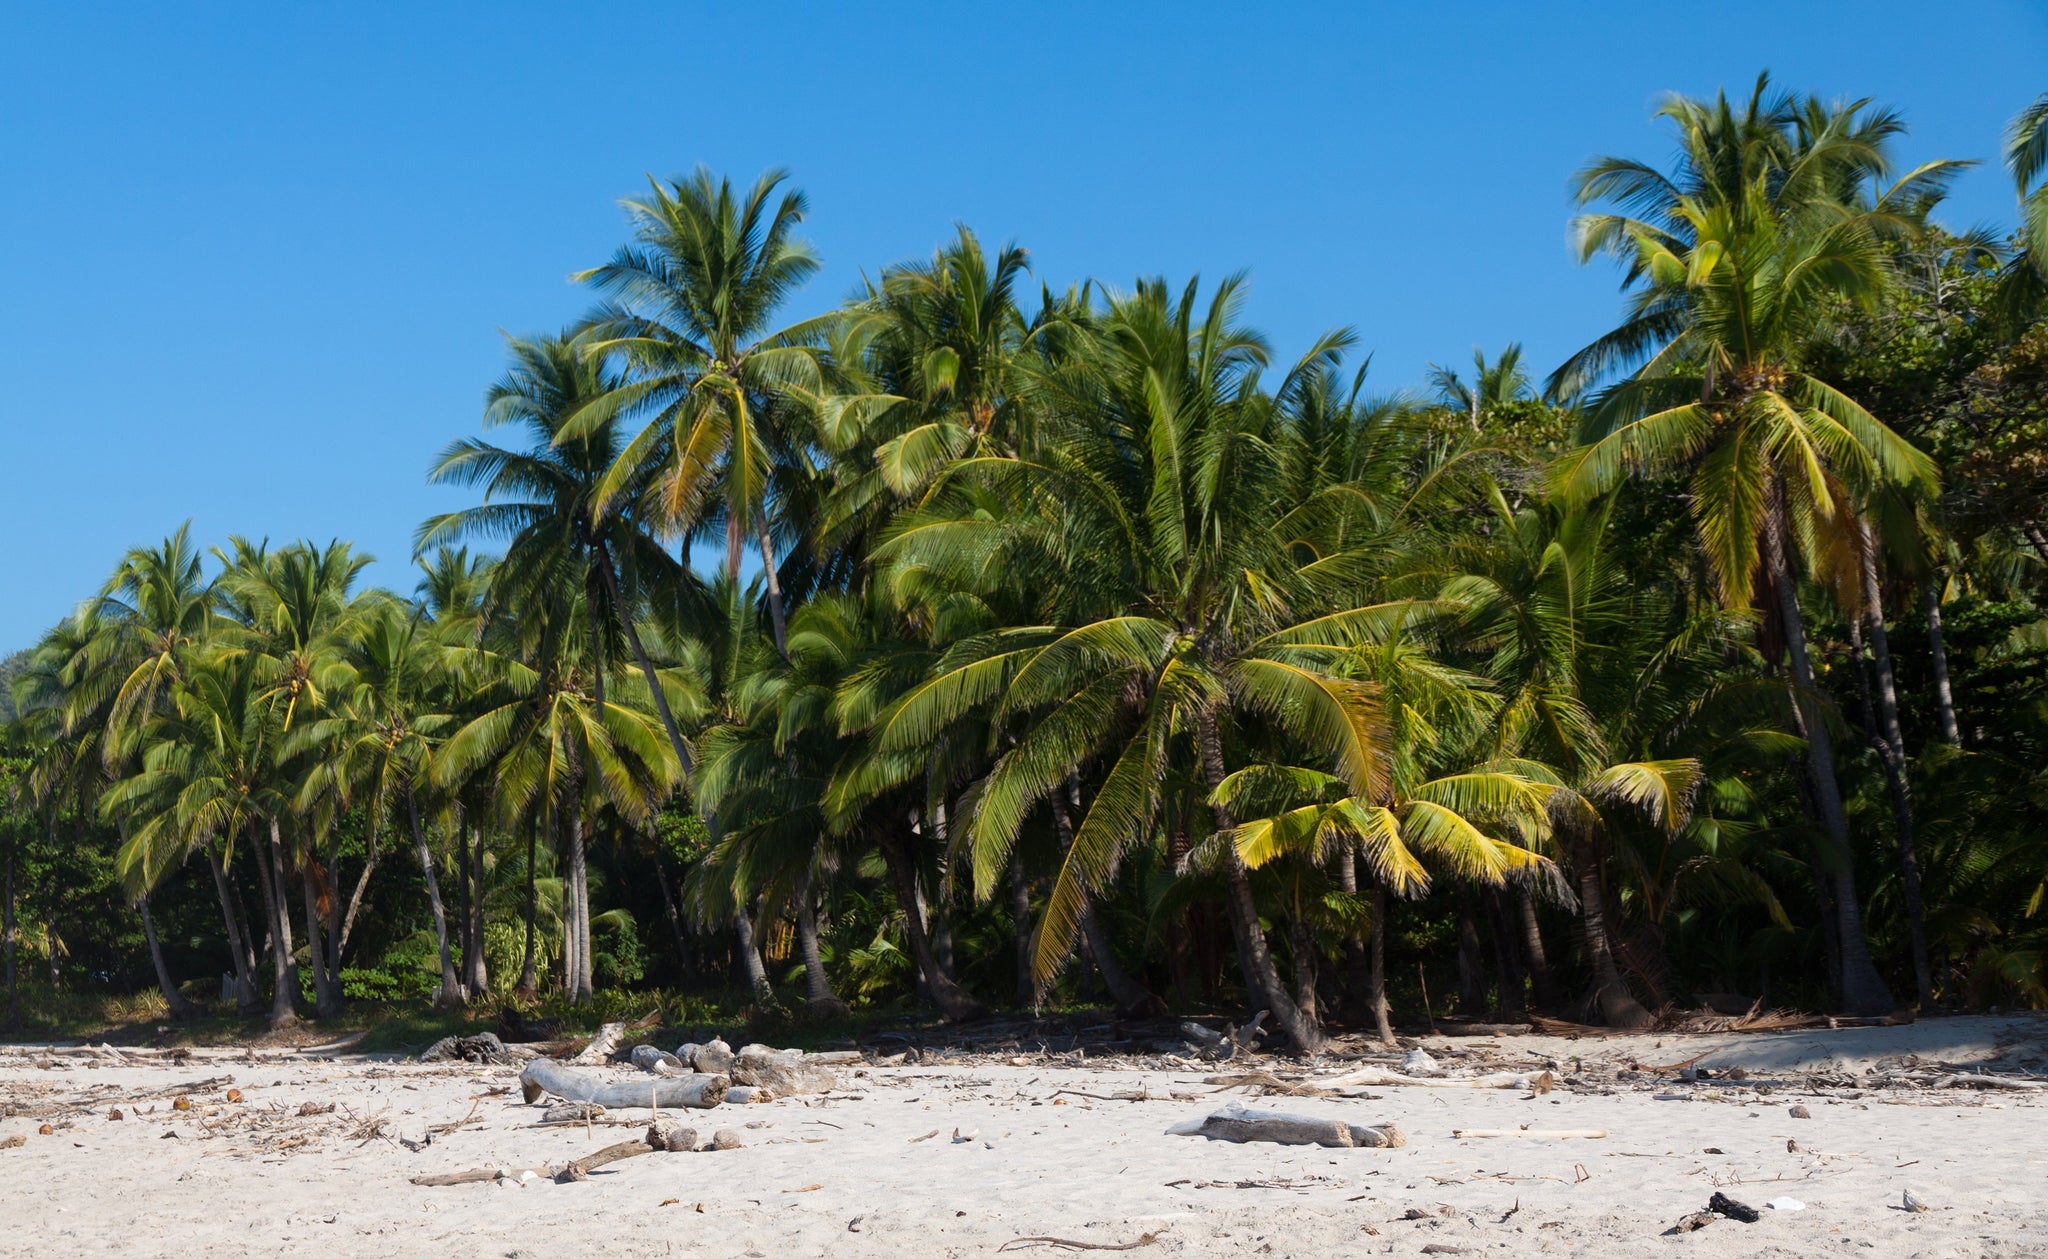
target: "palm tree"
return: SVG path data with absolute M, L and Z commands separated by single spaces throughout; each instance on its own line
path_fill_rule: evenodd
M 1552 380 L 1553 391 L 1573 389 L 1606 371 L 1633 368 L 1589 409 L 1581 447 L 1560 461 L 1555 482 L 1568 502 L 1586 502 L 1631 473 L 1688 472 L 1691 512 L 1719 594 L 1731 609 L 1761 601 L 1789 659 L 1793 723 L 1811 747 L 1805 764 L 1826 842 L 1815 861 L 1840 956 L 1840 998 L 1854 1012 L 1890 1010 L 1892 999 L 1869 956 L 1847 855 L 1849 837 L 1826 721 L 1820 712 L 1797 590 L 1801 556 L 1828 554 L 1828 537 L 1847 527 L 1854 491 L 1888 484 L 1931 495 L 1938 477 L 1931 461 L 1840 391 L 1802 369 L 1803 355 L 1844 305 L 1878 301 L 1888 272 L 1885 241 L 1903 226 L 1893 209 L 1953 169 L 1935 163 L 1906 175 L 1866 208 L 1851 201 L 1863 182 L 1886 173 L 1885 143 L 1898 129 L 1896 119 L 1857 103 L 1822 117 L 1787 98 L 1771 98 L 1763 80 L 1744 107 L 1674 98 L 1660 111 L 1678 129 L 1682 156 L 1673 178 L 1626 159 L 1601 158 L 1578 174 L 1581 203 L 1607 199 L 1644 215 L 1593 213 L 1575 221 L 1582 259 L 1604 252 L 1623 258 L 1632 292 L 1628 322 L 1575 355 Z
M 1007 516 L 991 516 L 986 493 L 968 517 L 912 513 L 879 551 L 884 561 L 959 572 L 979 571 L 1038 586 L 1044 620 L 968 641 L 894 708 L 879 737 L 884 751 L 927 745 L 940 729 L 985 703 L 995 729 L 1016 737 L 978 788 L 968 826 L 978 895 L 990 895 L 1026 815 L 1089 766 L 1107 766 L 1064 858 L 1038 934 L 1037 979 L 1047 982 L 1072 948 L 1088 900 L 1106 886 L 1125 850 L 1149 836 L 1164 800 L 1161 783 L 1169 759 L 1186 754 L 1212 794 L 1227 780 L 1233 740 L 1269 727 L 1329 761 L 1356 794 L 1375 799 L 1386 790 L 1384 720 L 1374 688 L 1337 670 L 1344 656 L 1390 615 L 1348 599 L 1344 555 L 1303 561 L 1281 528 L 1274 414 L 1256 388 L 1265 344 L 1236 323 L 1242 283 L 1232 278 L 1200 309 L 1194 284 L 1177 297 L 1152 280 L 1103 311 L 1098 350 L 1052 383 L 1074 423 L 1035 458 L 984 456 L 955 463 L 947 481 L 999 490 L 1011 500 Z M 1247 990 L 1301 1050 L 1313 1050 L 1322 1034 L 1283 987 L 1263 933 L 1246 866 L 1228 844 L 1218 857 Z M 1335 335 L 1316 346 L 1301 371 L 1327 361 L 1345 341 Z M 1212 805 L 1216 830 L 1237 826 L 1227 802 Z
M 2043 93 L 2011 120 L 2006 133 L 2003 157 L 2005 165 L 2014 182 L 2020 205 L 2019 241 L 2021 246 L 2008 265 L 2004 286 L 2011 311 L 2021 314 L 2038 309 L 2048 293 L 2048 93 Z
M 1489 363 L 1483 351 L 1475 347 L 1473 355 L 1474 373 L 1469 385 L 1455 369 L 1434 364 L 1430 366 L 1429 379 L 1443 405 L 1466 414 L 1473 434 L 1479 433 L 1484 412 L 1502 403 L 1532 398 L 1536 395 L 1530 377 L 1522 364 L 1523 352 L 1519 342 L 1510 342 L 1496 361 Z
M 784 438 L 770 427 L 780 402 L 822 402 L 823 378 L 810 343 L 824 326 L 821 319 L 771 331 L 773 315 L 821 266 L 809 244 L 794 234 L 806 211 L 805 197 L 793 189 L 776 194 L 788 175 L 770 169 L 742 198 L 728 181 L 701 167 L 689 179 L 651 183 L 650 195 L 624 201 L 636 237 L 607 263 L 575 275 L 609 299 L 591 321 L 598 335 L 585 352 L 596 357 L 621 357 L 633 373 L 630 381 L 587 403 L 555 438 L 559 443 L 584 437 L 631 413 L 648 416 L 642 431 L 621 449 L 596 504 L 604 509 L 639 481 L 650 458 L 666 459 L 656 495 L 667 525 L 689 534 L 709 519 L 716 499 L 726 527 L 726 576 L 737 581 L 742 547 L 750 531 L 759 545 L 775 643 L 786 650 L 786 619 L 767 494 L 775 465 L 789 456 Z
M 114 784 L 105 794 L 105 806 L 111 814 L 138 819 L 119 852 L 118 865 L 125 884 L 138 888 L 153 886 L 195 849 L 210 849 L 218 882 L 239 838 L 261 851 L 262 835 L 290 808 L 277 763 L 278 719 L 259 660 L 247 654 L 214 654 L 171 688 L 170 704 L 151 721 L 138 772 Z M 281 1027 L 295 1021 L 296 971 L 279 894 L 284 885 L 261 860 L 259 885 L 272 939 L 272 1027 Z

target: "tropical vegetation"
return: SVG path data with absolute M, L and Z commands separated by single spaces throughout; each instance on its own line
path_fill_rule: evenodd
M 917 1006 L 954 1020 L 1003 1006 L 1258 1013 L 1295 1049 L 1316 1050 L 1333 1028 L 1530 1013 L 1637 1028 L 1695 1006 L 1797 1006 L 1863 1015 L 2048 1003 L 2048 94 L 2020 109 L 2000 150 L 2019 206 L 2011 236 L 1947 230 L 1937 216 L 1963 161 L 1898 167 L 1902 117 L 1867 101 L 1830 102 L 1758 81 L 1747 94 L 1665 102 L 1673 162 L 1599 157 L 1573 176 L 1579 257 L 1619 271 L 1618 322 L 1540 380 L 1515 344 L 1409 391 L 1375 392 L 1350 328 L 1283 357 L 1249 321 L 1245 280 L 1050 284 L 1017 245 L 990 248 L 965 226 L 924 259 L 883 267 L 833 310 L 791 315 L 820 260 L 802 234 L 810 205 L 780 170 L 743 187 L 704 169 L 628 200 L 629 240 L 588 272 L 590 315 L 561 332 L 510 339 L 475 435 L 454 439 L 426 474 L 475 500 L 418 526 L 413 590 L 371 587 L 350 544 L 232 538 L 206 550 L 183 529 L 129 551 L 74 613 L 7 665 L 0 798 L 8 1022 L 40 993 L 154 986 L 169 1019 L 229 1008 L 275 1027 L 373 1002 L 597 1002 L 607 990 L 687 990 L 794 1019 Z

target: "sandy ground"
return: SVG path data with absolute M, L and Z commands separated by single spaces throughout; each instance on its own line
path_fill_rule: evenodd
M 1362 1099 L 1263 1098 L 1250 1105 L 1403 1127 L 1411 1143 L 1393 1150 L 1236 1145 L 1164 1133 L 1234 1097 L 1200 1081 L 1214 1066 L 1162 1072 L 1044 1060 L 845 1069 L 836 1094 L 684 1113 L 703 1138 L 729 1127 L 745 1141 L 736 1151 L 644 1155 L 592 1173 L 587 1182 L 415 1187 L 411 1177 L 478 1166 L 558 1163 L 639 1134 L 646 1112 L 618 1112 L 622 1126 L 538 1127 L 509 1067 L 450 1067 L 366 1059 L 105 1066 L 0 1056 L 0 1141 L 25 1133 L 26 1144 L 0 1151 L 0 1254 L 249 1255 L 729 1256 L 1071 1254 L 1045 1236 L 1167 1255 L 1457 1254 L 2030 1256 L 2048 1254 L 2048 1094 L 1870 1086 L 1884 1069 L 1921 1062 L 2048 1070 L 2048 1018 L 1967 1018 L 1892 1028 L 1743 1035 L 1423 1042 L 1453 1070 L 1555 1061 L 1566 1079 L 1551 1094 L 1387 1086 Z M 1718 1189 L 1754 1206 L 1789 1196 L 1806 1209 L 1664 1235 Z M 1606 1139 L 1454 1139 L 1457 1127 L 1606 1128 Z M 1646 1070 L 1695 1058 L 1716 1078 L 1689 1082 Z M 474 1120 L 413 1151 L 402 1144 L 469 1115 Z M 1908 1188 L 1931 1209 L 1899 1209 Z

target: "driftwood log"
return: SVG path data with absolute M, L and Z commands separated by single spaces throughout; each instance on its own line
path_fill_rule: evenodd
M 520 1077 L 524 1099 L 531 1105 L 548 1093 L 569 1101 L 594 1103 L 612 1109 L 632 1107 L 665 1108 L 712 1108 L 722 1103 L 730 1085 L 725 1076 L 702 1074 L 668 1077 L 645 1077 L 613 1082 L 587 1072 L 577 1071 L 549 1059 L 536 1059 L 521 1070 Z
M 554 1178 L 557 1183 L 571 1183 L 587 1179 L 590 1171 L 620 1160 L 652 1152 L 657 1148 L 645 1141 L 635 1140 L 613 1144 L 567 1164 L 555 1173 Z
M 623 1039 L 626 1026 L 622 1021 L 602 1024 L 598 1032 L 570 1061 L 578 1065 L 596 1065 L 607 1061 Z
M 1185 1122 L 1167 1130 L 1169 1135 L 1192 1135 L 1232 1142 L 1268 1142 L 1286 1145 L 1314 1145 L 1332 1148 L 1397 1148 L 1407 1145 L 1406 1137 L 1395 1124 L 1355 1125 L 1339 1120 L 1270 1111 L 1253 1110 L 1232 1105 L 1202 1118 Z
M 1408 1075 L 1378 1067 L 1367 1067 L 1338 1076 L 1313 1081 L 1317 1087 L 1328 1089 L 1356 1087 L 1410 1086 L 1440 1088 L 1515 1089 L 1543 1093 L 1555 1087 L 1555 1076 L 1547 1070 L 1531 1073 L 1497 1073 L 1466 1077 L 1425 1077 Z

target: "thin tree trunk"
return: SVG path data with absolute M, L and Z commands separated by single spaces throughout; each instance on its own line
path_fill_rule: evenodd
M 587 858 L 579 793 L 571 801 L 566 820 L 567 828 L 568 885 L 565 899 L 569 902 L 570 914 L 565 933 L 564 962 L 564 985 L 570 1001 L 579 1004 L 591 997 L 589 960 L 587 954 L 589 946 L 587 888 Z
M 381 858 L 381 830 L 378 816 L 381 812 L 381 802 L 372 806 L 372 815 L 368 831 L 368 849 L 363 866 L 346 907 L 338 922 L 330 921 L 330 969 L 336 976 L 340 975 L 344 952 L 353 930 L 371 877 Z M 338 862 L 334 871 L 337 893 L 339 871 Z
M 763 960 L 756 926 L 757 916 L 763 909 L 760 899 L 756 897 L 753 904 L 742 903 L 735 905 L 735 922 L 745 975 L 756 1004 L 763 1009 L 773 1009 L 779 1007 Z
M 1355 1018 L 1351 1009 L 1370 1009 L 1370 964 L 1367 945 L 1355 932 L 1347 932 L 1344 942 L 1347 988 L 1344 1007 L 1348 1019 Z M 1336 877 L 1340 891 L 1355 896 L 1359 890 L 1357 874 L 1357 847 L 1355 842 L 1347 840 L 1339 844 L 1336 860 Z
M 489 970 L 486 948 L 485 889 L 485 853 L 486 831 L 482 825 L 473 826 L 474 845 L 467 849 L 467 859 L 471 862 L 469 884 L 472 891 L 468 907 L 470 952 L 464 957 L 472 997 L 481 997 L 489 993 Z
M 1820 864 L 1832 886 L 1842 962 L 1840 994 L 1843 1007 L 1851 1014 L 1870 1015 L 1888 1013 L 1895 1005 L 1868 952 L 1857 895 L 1849 831 L 1833 764 L 1832 741 L 1823 713 L 1808 708 L 1818 697 L 1798 600 L 1790 536 L 1780 487 L 1774 487 L 1776 499 L 1767 514 L 1765 560 L 1779 610 L 1794 689 L 1792 709 L 1797 733 L 1807 741 L 1806 764 L 1820 818 L 1833 849 Z
M 253 1013 L 258 1007 L 250 960 L 251 951 L 245 939 L 242 924 L 238 915 L 218 846 L 210 841 L 206 846 L 207 859 L 214 879 L 225 924 L 235 977 L 236 998 L 239 1011 L 244 1014 Z
M 160 990 L 165 999 L 170 1017 L 177 1020 L 184 1020 L 195 1016 L 200 1012 L 179 990 L 172 977 L 155 929 L 148 896 L 145 894 L 137 899 L 137 908 L 143 923 L 147 943 Z
M 459 954 L 458 975 L 466 990 L 477 991 L 470 978 L 471 965 L 476 953 L 475 942 L 472 938 L 472 919 L 470 911 L 474 903 L 467 826 L 461 807 L 459 803 L 453 806 L 453 853 L 452 868 L 458 880 L 450 910 L 455 922 L 455 948 Z
M 1386 964 L 1386 925 L 1390 902 L 1384 886 L 1375 881 L 1373 892 L 1372 921 L 1369 946 L 1370 957 L 1366 993 L 1367 1005 L 1373 1015 L 1377 1037 L 1383 1046 L 1392 1047 L 1395 1041 L 1390 1022 L 1390 1011 L 1385 988 Z
M 310 857 L 301 863 L 301 893 L 315 993 L 315 1012 L 318 1019 L 326 1020 L 338 1017 L 341 1012 L 339 974 L 328 966 L 328 953 L 323 942 L 318 908 L 319 896 L 319 880 Z
M 1909 924 L 1909 942 L 1919 1009 L 1933 1009 L 1932 979 L 1928 956 L 1922 889 L 1903 737 L 1899 720 L 1893 665 L 1889 649 L 1876 556 L 1875 539 L 1867 523 L 1861 525 L 1860 561 L 1874 667 L 1877 711 L 1882 731 L 1880 746 L 1892 802 L 1899 845 L 1902 883 Z
M 949 1019 L 964 1019 L 980 1014 L 980 1006 L 969 994 L 939 969 L 918 910 L 917 874 L 902 837 L 884 833 L 879 845 L 905 919 L 906 934 L 912 954 L 930 1000 Z
M 1548 962 L 1532 890 L 1526 883 L 1517 888 L 1517 898 L 1525 951 L 1528 960 L 1535 1003 L 1539 1009 L 1550 1010 L 1557 1008 L 1559 996 L 1555 979 Z
M 1033 981 L 1033 960 L 1032 956 L 1033 918 L 1028 880 L 1020 857 L 1013 850 L 1009 870 L 1017 987 L 1017 1004 L 1021 1007 L 1035 1007 L 1036 991 Z
M 795 887 L 796 909 L 796 932 L 805 973 L 807 1006 L 813 1015 L 845 1013 L 847 1006 L 835 994 L 822 959 L 819 931 L 813 900 L 813 871 L 807 866 Z
M 1587 952 L 1594 974 L 1596 1000 L 1607 1025 L 1623 1028 L 1644 1028 L 1653 1022 L 1652 1016 L 1631 993 L 1615 962 L 1605 920 L 1605 896 L 1600 876 L 1598 849 L 1594 841 L 1586 839 L 1579 844 L 1578 859 L 1580 913 Z
M 942 795 L 931 815 L 934 846 L 940 855 L 941 873 L 936 904 L 927 905 L 920 896 L 919 908 L 921 913 L 928 912 L 935 959 L 941 971 L 949 978 L 956 978 L 951 906 L 950 844 L 949 819 L 945 801 Z
M 2045 564 L 2048 564 L 2048 531 L 2045 531 L 2040 523 L 2030 519 L 2021 521 L 2020 529 Z
M 537 888 L 536 872 L 538 823 L 531 817 L 527 823 L 527 843 L 525 881 L 524 939 L 522 968 L 517 987 L 520 992 L 530 998 L 538 994 L 536 946 Z
M 1221 859 L 1228 891 L 1227 906 L 1249 995 L 1272 1013 L 1278 1026 L 1301 1053 L 1315 1053 L 1322 1045 L 1321 1029 L 1302 1012 L 1286 992 L 1268 948 L 1260 923 L 1248 873 L 1233 844 L 1224 844 Z M 1204 708 L 1197 714 L 1196 733 L 1206 778 L 1212 792 L 1227 777 L 1215 711 Z M 1235 825 L 1226 807 L 1212 806 L 1218 829 L 1229 829 Z
M 278 901 L 278 887 L 264 842 L 252 823 L 250 840 L 259 868 L 259 884 L 271 942 L 273 989 L 269 1019 L 272 1030 L 288 1026 L 297 1021 L 293 1006 L 294 990 L 297 986 L 296 971 L 288 934 L 288 920 L 285 909 Z
M 1083 939 L 1112 1000 L 1120 1012 L 1129 1015 L 1153 1015 L 1164 1012 L 1164 1003 L 1121 965 L 1113 951 L 1108 934 L 1103 928 L 1092 900 L 1081 911 L 1080 926 Z M 1069 806 L 1078 809 L 1080 804 L 1078 777 L 1069 775 L 1064 801 L 1056 791 L 1048 797 L 1063 853 L 1071 849 L 1075 833 Z
M 788 659 L 786 617 L 777 568 L 777 559 L 765 507 L 757 521 L 758 542 L 762 559 L 766 598 L 769 606 L 773 636 L 778 652 L 784 659 Z
M 686 789 L 693 779 L 693 761 L 683 739 L 655 667 L 642 642 L 630 605 L 623 599 L 614 563 L 606 545 L 600 541 L 598 545 L 601 573 L 612 602 L 619 614 L 628 643 L 650 689 L 655 707 L 678 760 Z
M 1942 623 L 1941 596 L 1944 579 L 1938 571 L 1924 586 L 1923 592 L 1935 693 L 1942 737 L 1952 747 L 1961 748 L 1961 737 L 1951 687 Z
M 405 791 L 409 819 L 435 925 L 442 977 L 440 990 L 436 993 L 436 1003 L 445 1006 L 458 1006 L 465 1003 L 467 995 L 457 974 L 449 941 L 446 915 L 434 869 L 434 862 L 426 841 L 414 791 L 409 784 Z

